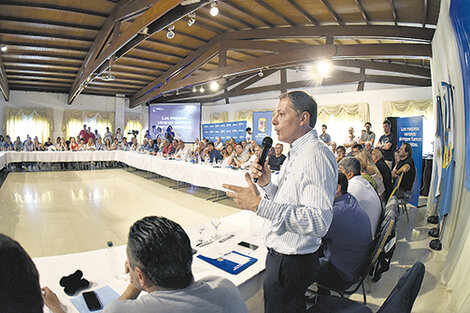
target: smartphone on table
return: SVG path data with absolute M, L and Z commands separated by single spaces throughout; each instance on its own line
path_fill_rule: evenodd
M 94 311 L 101 310 L 103 307 L 96 293 L 97 292 L 91 291 L 87 292 L 83 292 L 82 294 L 84 299 L 87 306 L 90 311 Z
M 258 247 L 259 246 L 243 241 L 239 242 L 238 245 L 239 245 L 246 248 L 253 250 L 256 250 Z

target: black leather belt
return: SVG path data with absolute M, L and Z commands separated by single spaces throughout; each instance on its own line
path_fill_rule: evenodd
M 291 255 L 283 254 L 278 252 L 272 248 L 267 248 L 269 254 L 279 256 L 301 256 L 299 255 Z M 303 255 L 309 255 L 316 254 L 318 253 L 318 249 L 317 251 L 313 253 L 305 254 Z

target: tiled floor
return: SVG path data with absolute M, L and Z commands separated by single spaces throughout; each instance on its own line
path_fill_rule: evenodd
M 0 190 L 0 231 L 19 241 L 32 257 L 72 253 L 103 248 L 110 239 L 117 244 L 125 244 L 129 227 L 135 220 L 148 215 L 163 215 L 178 222 L 184 227 L 194 226 L 197 221 L 216 215 L 227 216 L 238 211 L 231 199 L 215 203 L 205 200 L 209 196 L 206 189 L 185 189 L 175 190 L 168 188 L 173 183 L 166 179 L 144 179 L 147 175 L 140 172 L 128 172 L 122 169 L 113 170 L 24 173 L 10 173 Z M 415 313 L 446 312 L 447 296 L 443 285 L 439 283 L 438 275 L 445 258 L 445 253 L 432 251 L 428 248 L 429 238 L 426 231 L 434 225 L 421 226 L 420 222 L 424 220 L 424 208 L 411 208 L 409 224 L 404 216 L 400 220 L 398 232 L 399 239 L 390 270 L 384 274 L 378 283 L 372 283 L 371 290 L 367 295 L 368 305 L 375 313 L 406 270 L 419 259 L 426 265 L 426 273 L 422 287 L 413 309 Z M 262 290 L 246 302 L 251 313 L 263 312 Z M 351 296 L 353 300 L 362 301 L 362 295 L 360 292 Z

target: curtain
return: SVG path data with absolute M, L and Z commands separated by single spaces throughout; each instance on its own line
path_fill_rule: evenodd
M 253 128 L 252 125 L 252 121 L 253 111 L 249 110 L 251 111 L 239 111 L 235 112 L 235 121 L 247 121 L 247 127 L 249 127 Z
M 316 128 L 319 133 L 321 133 L 321 127 L 323 124 L 327 125 L 327 133 L 331 135 L 332 141 L 336 142 L 338 146 L 343 144 L 348 134 L 349 127 L 353 127 L 355 130 L 355 136 L 358 137 L 361 135 L 360 130 L 362 129 L 365 122 L 369 121 L 370 115 L 369 107 L 368 103 L 356 103 L 354 104 L 323 105 L 318 107 Z
M 223 123 L 228 121 L 228 112 L 213 112 L 215 113 L 211 113 L 210 118 L 210 123 Z
M 400 117 L 423 116 L 423 155 L 433 152 L 433 145 L 435 133 L 435 121 L 433 109 L 433 102 L 430 98 L 429 100 L 414 100 L 392 101 L 383 102 L 383 113 L 384 117 L 392 116 L 396 117 Z
M 143 115 L 141 114 L 135 114 L 127 113 L 125 116 L 125 121 L 124 125 L 125 125 L 124 133 L 123 133 L 126 138 L 127 136 L 128 141 L 130 142 L 133 136 L 128 134 L 130 130 L 135 130 L 139 132 L 137 136 L 136 136 L 138 143 L 142 143 L 145 133 L 143 133 Z
M 104 135 L 106 131 L 106 127 L 109 127 L 110 131 L 113 132 L 113 127 L 115 123 L 115 113 L 113 112 L 82 111 L 66 110 L 65 109 L 63 118 L 62 129 L 64 133 L 64 138 L 74 137 L 78 136 L 81 129 L 83 129 L 83 123 L 90 127 L 92 132 L 96 129 L 100 135 Z
M 5 134 L 10 136 L 13 142 L 18 135 L 23 140 L 25 140 L 27 135 L 33 138 L 37 136 L 40 142 L 44 143 L 51 136 L 54 129 L 53 109 L 45 109 L 41 108 L 31 109 L 4 107 L 5 122 L 3 128 Z

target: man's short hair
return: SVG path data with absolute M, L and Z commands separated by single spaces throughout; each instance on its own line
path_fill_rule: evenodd
M 317 117 L 317 104 L 315 100 L 310 95 L 303 91 L 294 91 L 290 92 L 284 93 L 278 98 L 281 100 L 286 98 L 290 100 L 292 107 L 297 113 L 299 115 L 304 112 L 308 112 L 310 116 L 309 125 L 311 128 L 315 128 Z
M 344 146 L 340 145 L 341 146 L 337 146 L 336 150 L 338 151 L 339 150 L 343 150 L 345 153 L 346 150 Z
M 384 124 L 389 124 L 387 125 L 391 126 L 391 122 L 387 119 L 385 119 L 383 123 Z
M 214 143 L 211 141 L 210 140 L 207 144 L 207 146 L 212 145 L 210 146 L 214 147 Z
M 372 151 L 372 153 L 377 152 L 375 153 L 379 153 L 380 158 L 379 159 L 383 158 L 383 150 L 379 148 L 374 148 Z
M 151 216 L 143 218 L 132 225 L 129 232 L 127 250 L 129 258 L 129 265 L 134 269 L 136 265 L 145 273 L 154 285 L 160 287 L 168 289 L 182 289 L 188 287 L 194 280 L 191 269 L 192 261 L 192 250 L 188 236 L 179 224 L 163 217 Z
M 3 313 L 8 313 L 27 312 L 36 313 L 43 312 L 43 301 L 39 281 L 39 275 L 34 263 L 30 257 L 18 242 L 3 234 L 0 234 L 0 307 Z
M 341 166 L 345 169 L 347 173 L 352 172 L 354 173 L 354 176 L 360 175 L 361 171 L 361 165 L 359 160 L 353 157 L 347 157 L 343 159 L 342 159 L 339 164 Z
M 253 130 L 249 127 L 247 127 L 246 130 L 247 132 Z
M 325 124 L 324 124 L 321 126 L 327 129 L 327 125 Z
M 276 146 L 277 148 L 278 144 L 283 150 L 283 144 L 281 143 L 277 143 Z
M 412 157 L 413 153 L 413 151 L 411 145 L 408 143 L 403 143 L 403 144 L 405 147 L 405 152 L 407 152 L 408 156 L 411 157 Z
M 365 126 L 370 125 L 368 126 L 372 126 L 370 122 L 367 122 L 366 121 Z
M 352 149 L 356 149 L 361 150 L 363 149 L 363 146 L 360 144 L 355 144 L 352 148 Z
M 341 192 L 343 195 L 347 193 L 348 189 L 348 180 L 345 174 L 341 172 L 338 172 L 338 185 L 342 186 L 341 187 Z

